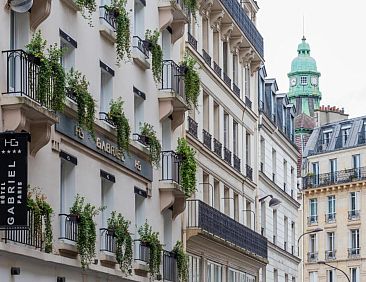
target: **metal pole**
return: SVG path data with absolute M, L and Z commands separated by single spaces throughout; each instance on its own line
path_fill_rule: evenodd
M 318 264 L 323 264 L 328 266 L 334 269 L 338 270 L 344 274 L 349 282 L 351 282 L 350 278 L 348 276 L 344 271 L 340 269 L 325 262 L 318 262 Z

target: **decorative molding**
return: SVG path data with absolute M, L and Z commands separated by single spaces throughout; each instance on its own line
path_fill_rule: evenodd
M 220 31 L 221 26 L 221 22 L 225 13 L 223 10 L 219 10 L 215 11 L 212 11 L 211 14 L 211 28 L 212 28 L 214 32 L 216 32 Z
M 229 41 L 230 38 L 233 30 L 234 29 L 234 25 L 233 23 L 229 23 L 227 24 L 222 24 L 221 29 L 221 39 L 224 41 Z
M 240 63 L 244 65 L 248 65 L 250 64 L 252 59 L 254 58 L 255 54 L 254 50 L 250 47 L 242 47 L 244 48 L 240 48 L 239 55 L 240 59 Z
M 235 36 L 237 37 L 232 37 L 230 40 L 230 42 L 231 52 L 235 54 L 236 55 L 240 54 L 239 53 L 240 46 L 242 43 L 244 39 L 243 36 Z
M 30 15 L 30 26 L 32 30 L 36 30 L 37 27 L 46 19 L 47 19 L 50 14 L 51 10 L 51 0 L 34 0 Z
M 202 0 L 198 2 L 199 6 L 199 11 L 200 15 L 208 19 L 210 14 L 213 3 L 213 0 Z

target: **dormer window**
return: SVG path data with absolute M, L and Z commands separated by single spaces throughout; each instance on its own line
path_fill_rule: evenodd
M 303 85 L 307 85 L 308 83 L 308 77 L 306 76 L 301 76 L 300 79 L 300 84 Z
M 328 146 L 328 145 L 330 142 L 330 140 L 332 132 L 330 129 L 329 131 L 327 131 L 323 132 L 323 145 Z
M 350 130 L 350 126 L 344 126 L 346 127 L 342 127 L 341 130 L 342 141 L 342 145 L 345 146 L 349 137 Z

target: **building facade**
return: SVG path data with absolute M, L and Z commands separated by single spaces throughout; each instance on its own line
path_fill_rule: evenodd
M 364 261 L 365 252 L 363 242 L 365 230 L 362 220 L 364 213 L 363 200 L 365 192 L 365 173 L 363 168 L 365 155 L 365 117 L 339 120 L 315 128 L 309 139 L 304 153 L 306 174 L 303 178 L 303 212 L 304 232 L 310 232 L 303 239 L 304 248 L 302 258 L 304 262 L 304 281 L 348 281 L 343 273 L 318 262 L 325 262 L 344 271 L 352 281 L 362 281 L 366 280 Z M 321 228 L 321 232 L 312 232 L 317 228 Z

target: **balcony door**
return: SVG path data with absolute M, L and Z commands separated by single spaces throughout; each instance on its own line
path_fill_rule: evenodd
M 360 160 L 360 154 L 357 154 L 352 156 L 353 164 L 354 174 L 353 176 L 358 179 L 361 177 Z
M 337 181 L 337 159 L 330 159 L 330 179 L 331 183 L 336 183 Z
M 317 210 L 317 199 L 310 199 L 310 223 L 314 223 L 317 222 L 317 215 L 318 217 Z
M 335 196 L 333 195 L 329 196 L 328 197 L 328 221 L 333 221 L 335 218 L 335 212 L 336 214 L 335 207 Z
M 359 241 L 359 229 L 353 229 L 355 230 L 351 230 L 350 246 L 351 250 L 350 249 L 350 254 L 353 255 L 359 254 L 359 250 L 360 246 Z
M 314 186 L 318 186 L 319 184 L 319 164 L 318 162 L 314 162 L 313 164 L 312 162 L 312 169 L 313 177 L 312 181 Z
M 331 254 L 333 255 L 335 247 L 335 241 L 334 232 L 328 232 L 327 235 L 327 250 L 329 251 L 329 255 Z

